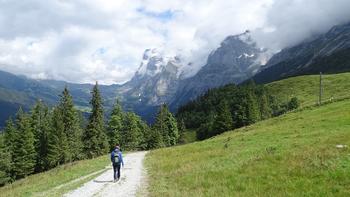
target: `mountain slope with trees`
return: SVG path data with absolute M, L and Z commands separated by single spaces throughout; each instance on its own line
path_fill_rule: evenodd
M 108 153 L 118 144 L 125 150 L 142 150 L 172 146 L 177 144 L 179 140 L 179 133 L 176 120 L 165 105 L 161 106 L 157 118 L 157 122 L 151 127 L 144 122 L 139 116 L 132 112 L 124 112 L 119 101 L 116 102 L 109 120 L 105 119 L 102 99 L 98 84 L 96 83 L 91 92 L 92 97 L 90 102 L 92 110 L 86 124 L 84 118 L 73 103 L 73 97 L 66 86 L 62 92 L 58 104 L 51 108 L 46 106 L 43 101 L 39 100 L 37 102 L 29 112 L 24 112 L 20 107 L 14 119 L 8 118 L 4 132 L 0 133 L 0 147 L 1 151 L 0 168 L 0 186 L 4 185 L 15 180 L 23 178 L 36 173 L 43 172 L 63 164 L 71 163 L 79 160 L 95 158 Z
M 218 196 L 277 196 L 350 196 L 349 186 L 350 182 L 350 161 L 349 157 L 350 151 L 346 146 L 350 146 L 350 112 L 350 100 L 346 100 L 332 103 L 297 111 L 225 133 L 213 138 L 203 141 L 180 146 L 152 151 L 146 157 L 146 164 L 149 175 L 149 195 L 154 196 Z
M 257 73 L 252 79 L 258 83 L 266 83 L 290 77 L 311 74 L 317 74 L 321 72 L 329 74 L 348 72 L 350 71 L 350 29 L 350 23 L 335 26 L 326 33 L 319 36 L 310 41 L 306 41 L 293 47 L 287 48 L 276 54 L 271 58 L 263 68 L 261 72 Z
M 302 108 L 314 105 L 318 103 L 319 95 L 319 91 L 320 75 L 310 75 L 304 76 L 294 77 L 274 82 L 264 85 L 256 85 L 252 82 L 241 86 L 229 85 L 219 88 L 210 90 L 205 94 L 179 108 L 176 116 L 179 121 L 183 120 L 187 129 L 196 130 L 198 139 L 204 139 L 218 134 L 226 130 L 219 129 L 218 125 L 228 130 L 248 125 L 261 120 L 280 115 L 299 106 Z M 344 73 L 340 74 L 322 75 L 322 102 L 328 102 L 348 98 L 350 97 L 350 73 Z

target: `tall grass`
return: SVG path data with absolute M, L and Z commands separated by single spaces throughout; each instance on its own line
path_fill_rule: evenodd
M 328 104 L 317 108 L 312 108 L 271 119 L 212 138 L 208 140 L 171 148 L 161 149 L 153 151 L 146 156 L 146 164 L 149 174 L 149 188 L 150 196 L 350 196 L 350 150 L 346 148 L 336 148 L 337 144 L 350 145 L 350 100 Z
M 49 171 L 33 175 L 28 177 L 24 179 L 19 180 L 13 183 L 0 188 L 0 196 L 8 197 L 29 196 L 60 196 L 64 193 L 72 189 L 75 189 L 88 180 L 98 175 L 99 174 L 94 174 L 93 176 L 89 176 L 84 179 L 80 181 L 75 182 L 71 184 L 66 184 L 73 180 L 77 179 L 83 176 L 89 175 L 91 173 L 104 169 L 110 162 L 108 156 L 102 156 L 97 158 L 89 160 L 84 160 L 60 166 Z

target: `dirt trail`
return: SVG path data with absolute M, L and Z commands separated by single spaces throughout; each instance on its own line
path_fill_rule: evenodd
M 144 185 L 143 181 L 145 180 L 144 173 L 143 160 L 147 152 L 137 152 L 133 153 L 125 154 L 124 158 L 125 167 L 121 169 L 121 179 L 117 182 L 113 184 L 113 171 L 112 167 L 108 170 L 93 180 L 86 183 L 81 187 L 66 194 L 63 196 L 70 197 L 78 197 L 85 196 L 83 197 L 98 196 L 104 197 L 113 196 L 122 196 L 120 197 L 129 196 L 135 196 L 137 191 Z

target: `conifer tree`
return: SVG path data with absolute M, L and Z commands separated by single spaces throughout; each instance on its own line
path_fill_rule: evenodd
M 168 111 L 167 116 L 167 123 L 169 139 L 169 146 L 172 146 L 177 144 L 179 137 L 179 133 L 177 125 L 177 121 L 176 120 L 170 111 Z
M 169 141 L 170 141 L 167 128 L 166 121 L 166 112 L 165 105 L 161 105 L 157 114 L 155 124 L 154 122 L 153 129 L 156 130 L 160 134 L 161 138 L 161 144 L 165 146 L 169 146 Z
M 164 144 L 162 139 L 162 135 L 160 131 L 157 127 L 153 126 L 149 131 L 147 136 L 146 137 L 147 145 L 147 149 L 153 149 L 157 148 L 164 147 Z
M 178 124 L 179 138 L 179 143 L 185 143 L 184 135 L 186 131 L 186 127 L 185 124 L 184 119 L 181 118 L 177 123 Z
M 67 157 L 66 159 L 68 162 L 76 160 L 81 159 L 82 145 L 82 140 L 81 142 L 82 134 L 82 130 L 80 126 L 80 121 L 77 110 L 74 107 L 73 99 L 68 90 L 67 85 L 60 96 L 60 101 L 57 107 L 60 111 L 63 120 L 64 128 L 64 132 L 66 136 L 68 145 L 67 153 Z
M 83 140 L 84 148 L 85 153 L 88 158 L 92 158 L 106 153 L 108 151 L 108 147 L 109 147 L 105 131 L 104 124 L 104 117 L 103 112 L 102 101 L 98 87 L 97 81 L 96 84 L 93 88 L 92 93 L 92 99 L 90 103 L 92 106 L 92 110 L 91 114 L 89 118 L 89 122 L 83 136 Z
M 0 186 L 2 186 L 11 181 L 11 159 L 10 148 L 6 146 L 6 144 L 4 141 L 5 139 L 3 134 L 0 134 Z
M 51 121 L 51 127 L 50 131 L 48 135 L 48 163 L 50 167 L 54 167 L 60 164 L 62 164 L 66 162 L 68 153 L 67 154 L 68 149 L 68 145 L 67 138 L 64 131 L 64 127 L 63 118 L 61 112 L 57 107 L 53 109 Z
M 12 156 L 14 152 L 15 149 L 14 144 L 14 140 L 17 135 L 17 132 L 15 126 L 11 117 L 6 121 L 6 126 L 4 130 L 4 140 L 5 146 L 9 148 L 9 150 L 11 157 L 11 162 L 12 160 Z
M 150 134 L 150 129 L 148 125 L 143 121 L 142 120 L 141 118 L 138 118 L 138 126 L 140 129 L 140 139 L 138 147 L 139 150 L 146 150 L 148 146 L 148 137 Z
M 265 90 L 263 88 L 261 91 L 259 102 L 260 112 L 260 116 L 262 120 L 270 118 L 272 114 L 272 110 L 269 103 L 268 97 Z
M 248 91 L 247 97 L 246 114 L 247 120 L 246 124 L 248 125 L 256 122 L 260 120 L 260 112 L 259 107 L 256 96 L 255 95 L 252 91 Z
M 136 150 L 141 140 L 141 130 L 138 123 L 138 119 L 137 115 L 131 112 L 127 112 L 125 116 L 125 121 L 123 130 L 122 143 L 123 141 L 122 146 L 126 148 L 124 149 L 131 150 Z
M 47 158 L 48 152 L 48 135 L 50 131 L 50 125 L 49 112 L 47 107 L 39 100 L 34 107 L 31 113 L 31 128 L 33 129 L 34 139 L 34 143 L 36 154 L 36 160 L 35 171 L 38 172 L 48 169 L 48 162 Z
M 111 151 L 117 144 L 121 143 L 121 134 L 123 127 L 123 117 L 124 115 L 119 100 L 117 100 L 113 108 L 108 125 L 108 130 L 107 135 L 108 133 L 109 145 Z
M 214 120 L 213 125 L 213 130 L 212 134 L 215 135 L 219 134 L 225 131 L 227 131 L 233 128 L 233 122 L 232 117 L 229 106 L 226 100 L 224 100 L 220 102 L 220 103 L 217 110 L 217 114 Z
M 161 135 L 162 142 L 165 146 L 169 146 L 174 145 L 177 143 L 179 136 L 176 120 L 169 110 L 166 104 L 162 104 L 164 105 L 161 105 L 159 111 L 157 115 L 155 125 L 154 123 L 153 129 L 158 130 L 158 131 Z
M 16 178 L 22 178 L 34 172 L 36 154 L 34 144 L 34 137 L 32 129 L 31 130 L 30 120 L 27 114 L 25 114 L 21 108 L 20 108 L 17 114 L 16 121 L 17 133 L 16 131 L 14 139 L 13 166 L 13 171 Z

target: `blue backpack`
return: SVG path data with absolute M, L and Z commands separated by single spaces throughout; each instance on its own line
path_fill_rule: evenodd
M 121 161 L 121 159 L 119 157 L 119 152 L 114 152 L 113 163 L 114 164 L 120 165 Z

